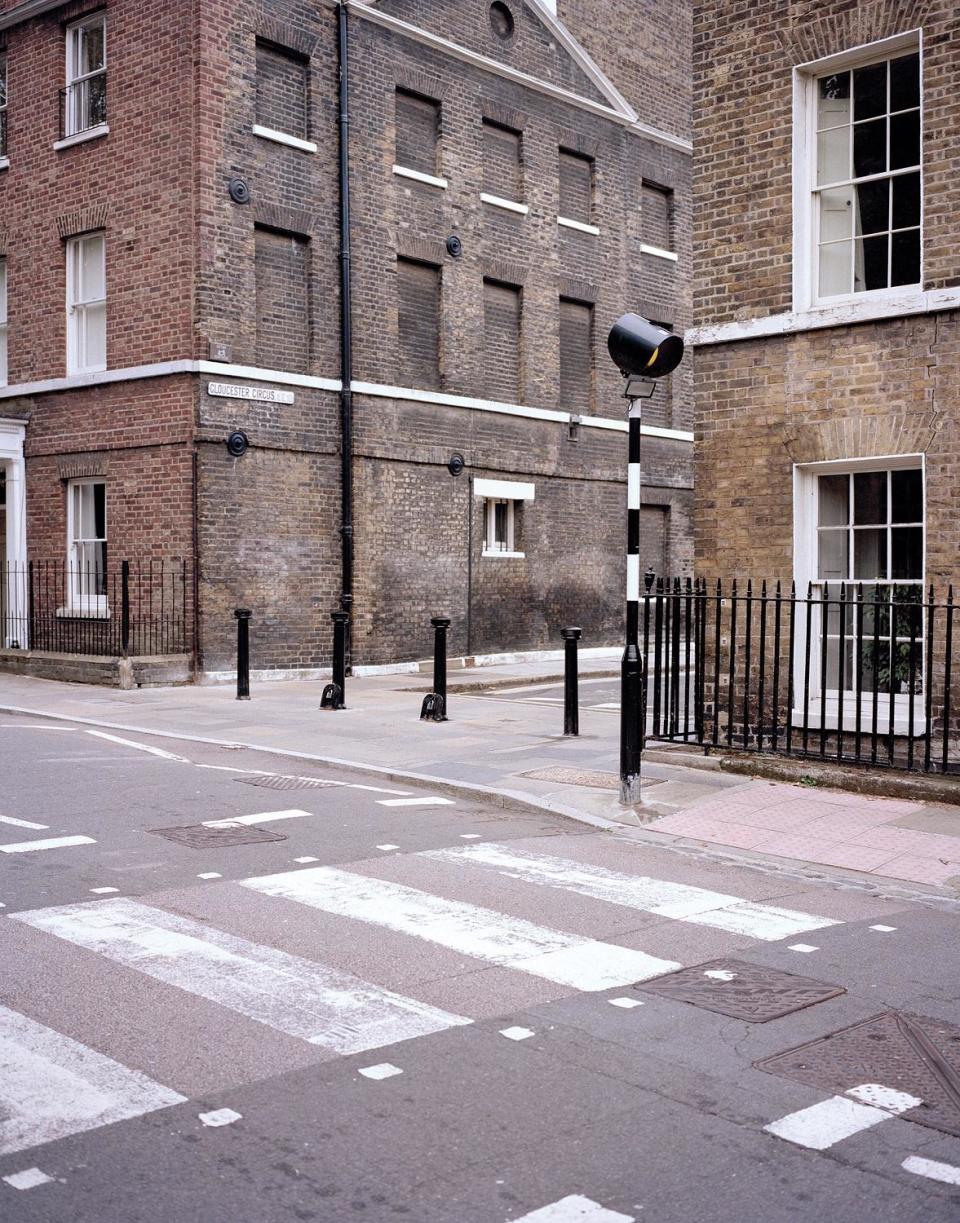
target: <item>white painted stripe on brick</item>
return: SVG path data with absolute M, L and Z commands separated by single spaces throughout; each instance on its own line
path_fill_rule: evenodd
M 768 941 L 775 941 L 803 931 L 841 923 L 791 910 L 743 901 L 738 897 L 688 885 L 628 874 L 555 856 L 517 849 L 492 841 L 479 845 L 422 851 L 418 856 L 459 864 L 468 863 L 500 872 L 530 883 L 567 890 L 602 901 L 684 921 L 740 933 Z
M 205 998 L 277 1030 L 343 1054 L 351 1054 L 471 1022 L 464 1018 L 380 988 L 334 968 L 218 931 L 191 920 L 123 898 L 19 913 L 11 917 L 188 993 Z
M 515 1220 L 514 1223 L 634 1223 L 635 1217 L 605 1208 L 594 1201 L 581 1195 L 570 1195 L 558 1201 L 530 1212 Z
M 208 821 L 203 821 L 203 826 L 214 828 L 232 827 L 237 825 L 252 826 L 282 820 L 310 817 L 311 813 L 300 809 L 286 809 L 284 810 L 263 812 Z
M 150 754 L 157 757 L 183 763 L 190 763 L 186 758 L 156 747 L 151 746 L 100 731 L 89 729 L 85 732 L 92 736 Z
M 0 845 L 0 852 L 9 854 L 41 851 L 96 843 L 95 839 L 85 836 L 67 836 L 63 837 L 43 839 L 32 841 Z
M 43 824 L 7 816 L 0 815 L 0 823 L 32 830 L 46 830 L 50 826 Z
M 376 800 L 378 804 L 387 807 L 409 807 L 454 805 L 455 800 L 447 798 L 433 796 L 420 798 L 413 797 L 383 800 Z
M 764 1130 L 789 1142 L 814 1150 L 825 1150 L 842 1140 L 892 1118 L 892 1113 L 860 1103 L 843 1096 L 835 1096 L 810 1107 L 790 1114 L 765 1126 Z
M 935 1180 L 942 1183 L 960 1186 L 960 1167 L 914 1155 L 904 1160 L 901 1165 L 906 1171 Z
M 464 902 L 447 899 L 390 881 L 367 877 L 329 867 L 320 867 L 244 880 L 243 886 L 271 895 L 305 904 L 324 911 L 432 942 L 459 953 L 536 975 L 581 990 L 601 990 L 674 971 L 681 965 L 633 950 L 582 938 Z
M 12 1010 L 0 1006 L 0 1156 L 8 1154 L 183 1102 L 185 1097 L 83 1045 Z

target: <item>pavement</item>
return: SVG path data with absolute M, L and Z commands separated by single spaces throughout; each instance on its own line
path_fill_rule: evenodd
M 644 760 L 642 802 L 634 809 L 621 806 L 618 793 L 618 650 L 580 660 L 580 736 L 563 736 L 563 692 L 559 663 L 551 658 L 453 670 L 449 673 L 448 722 L 420 722 L 420 702 L 431 686 L 430 674 L 392 674 L 348 678 L 345 710 L 320 711 L 321 680 L 253 683 L 251 701 L 237 701 L 233 686 L 190 686 L 122 691 L 13 676 L 0 676 L 0 708 L 112 728 L 194 740 L 215 745 L 236 744 L 330 764 L 360 767 L 397 780 L 426 782 L 436 790 L 561 815 L 599 828 L 632 829 L 634 836 L 681 847 L 692 844 L 777 865 L 849 872 L 883 887 L 892 881 L 955 898 L 960 892 L 960 807 L 917 799 L 875 797 L 813 784 L 793 784 L 727 773 L 694 751 L 651 748 Z

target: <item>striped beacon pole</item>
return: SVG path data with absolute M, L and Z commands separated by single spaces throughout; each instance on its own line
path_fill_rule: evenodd
M 621 316 L 610 331 L 607 344 L 611 357 L 625 378 L 624 396 L 628 401 L 627 565 L 625 645 L 621 666 L 620 736 L 620 802 L 626 805 L 635 805 L 641 801 L 642 701 L 643 665 L 639 647 L 641 458 L 642 403 L 654 394 L 658 379 L 672 373 L 683 356 L 683 341 L 665 329 L 633 313 Z

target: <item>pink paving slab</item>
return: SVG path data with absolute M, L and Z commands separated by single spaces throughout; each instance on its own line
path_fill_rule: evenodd
M 743 826 L 715 820 L 690 813 L 685 813 L 661 818 L 650 825 L 650 829 L 657 832 L 693 837 L 739 848 L 751 848 L 769 834 L 767 830 Z
M 952 878 L 960 876 L 960 865 L 953 863 L 944 864 L 940 861 L 906 855 L 890 859 L 873 872 L 880 875 L 934 885 L 940 885 Z

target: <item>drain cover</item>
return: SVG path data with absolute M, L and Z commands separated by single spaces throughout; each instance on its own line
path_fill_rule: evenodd
M 734 1018 L 760 1023 L 786 1015 L 845 993 L 843 988 L 767 967 L 732 959 L 723 959 L 705 963 L 638 984 L 635 988 L 681 1001 Z
M 243 777 L 233 779 L 244 784 L 285 791 L 336 786 L 340 783 L 317 778 L 268 774 Z
M 580 770 L 567 767 L 551 767 L 529 771 L 521 775 L 525 777 L 564 784 L 616 789 L 619 785 L 619 779 L 617 775 L 600 771 Z
M 754 1063 L 758 1069 L 840 1094 L 857 1084 L 871 1082 L 908 1093 L 924 1101 L 922 1106 L 903 1114 L 909 1119 L 933 1129 L 960 1137 L 960 1027 L 928 1017 L 887 1011 L 806 1044 Z
M 251 843 L 285 840 L 285 835 L 259 828 L 242 825 L 215 827 L 197 825 L 148 830 L 152 833 L 181 844 L 200 849 L 226 847 Z

